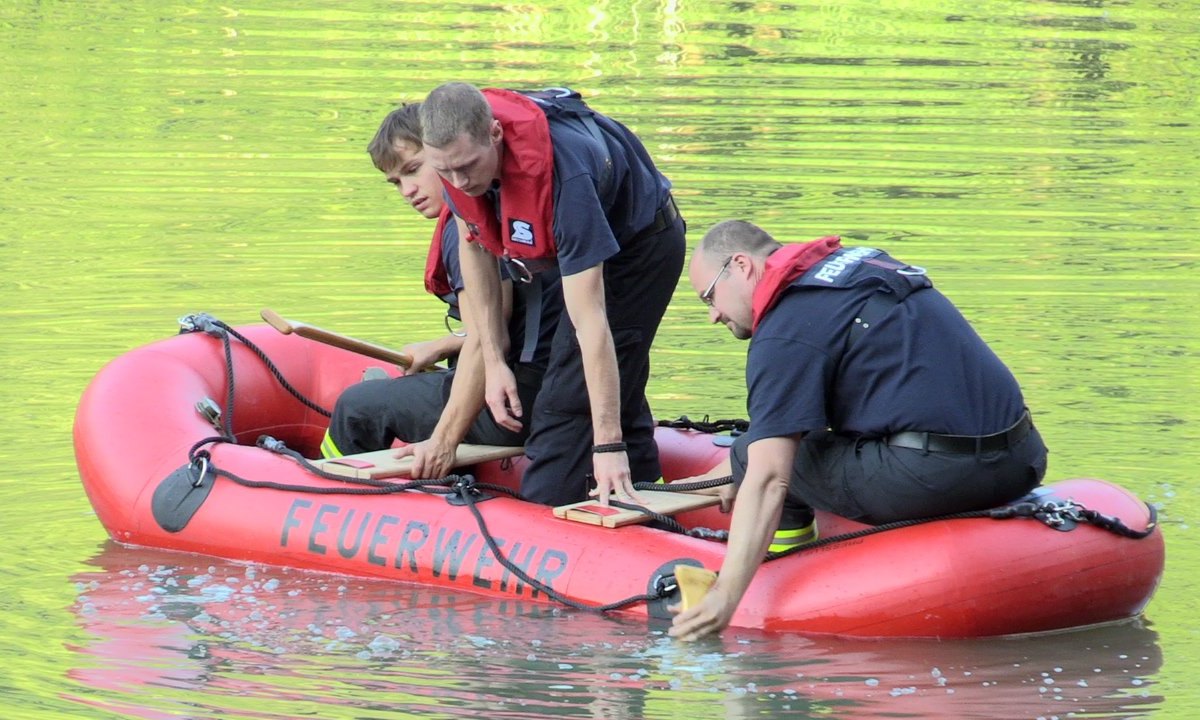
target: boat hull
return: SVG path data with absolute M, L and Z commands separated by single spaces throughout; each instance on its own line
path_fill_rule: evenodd
M 225 406 L 229 388 L 221 340 L 195 332 L 170 338 L 118 357 L 99 373 L 82 396 L 75 422 L 76 455 L 82 481 L 101 523 L 117 542 L 318 571 L 419 583 L 490 595 L 549 602 L 550 598 L 499 563 L 487 540 L 489 535 L 504 555 L 534 579 L 576 603 L 600 605 L 651 592 L 678 562 L 718 569 L 724 556 L 724 544 L 640 526 L 607 529 L 555 518 L 549 508 L 498 495 L 475 505 L 480 517 L 442 496 L 416 492 L 364 495 L 361 487 L 313 476 L 289 458 L 253 446 L 258 435 L 270 435 L 313 455 L 328 421 L 285 391 L 259 358 L 239 342 L 232 342 L 234 401 L 232 421 L 239 444 L 211 445 L 211 464 L 242 478 L 307 488 L 306 492 L 246 487 L 222 476 L 181 530 L 170 532 L 156 520 L 152 500 L 163 480 L 187 464 L 189 448 L 216 431 L 194 408 L 206 396 Z M 733 626 L 867 637 L 971 637 L 1040 632 L 1113 621 L 1141 614 L 1161 576 L 1165 548 L 1159 529 L 1137 541 L 1083 523 L 1069 531 L 1054 530 L 1031 518 L 934 521 L 826 545 L 764 564 L 733 619 Z M 269 357 L 292 387 L 325 408 L 376 361 L 259 326 L 236 329 Z M 1147 507 L 1131 493 L 1106 481 L 1076 478 L 1042 488 L 1042 499 L 1070 499 L 1140 530 L 1152 521 Z M 665 476 L 671 479 L 699 474 L 725 457 L 726 451 L 701 432 L 658 429 Z M 479 481 L 516 489 L 524 460 L 489 462 L 473 469 Z M 728 516 L 712 508 L 678 516 L 686 526 L 728 528 Z M 858 523 L 820 513 L 818 520 L 823 538 L 864 528 Z M 623 611 L 666 617 L 665 602 L 635 603 Z

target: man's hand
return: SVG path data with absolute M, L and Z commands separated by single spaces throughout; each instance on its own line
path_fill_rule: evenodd
M 485 368 L 486 385 L 485 390 L 485 399 L 487 406 L 498 425 L 513 432 L 519 432 L 522 428 L 523 407 L 518 393 L 516 380 L 512 371 L 506 364 L 490 365 Z
M 719 632 L 728 626 L 740 601 L 762 562 L 779 522 L 782 507 L 788 491 L 797 447 L 804 434 L 790 436 L 763 438 L 750 443 L 748 447 L 746 472 L 739 490 L 740 497 L 731 520 L 727 548 L 717 581 L 701 602 L 685 611 L 679 611 L 673 621 L 669 636 L 690 640 Z
M 400 351 L 412 357 L 412 363 L 405 371 L 405 375 L 416 374 L 443 359 L 437 339 L 406 344 Z
M 736 483 L 730 482 L 726 484 L 692 491 L 692 493 L 716 496 L 720 499 L 721 512 L 730 513 L 738 489 Z M 702 482 L 716 478 L 727 477 L 731 474 L 731 462 L 727 459 L 700 475 L 671 481 L 671 484 Z
M 717 582 L 697 605 L 685 611 L 680 611 L 680 605 L 675 605 L 668 608 L 675 615 L 668 635 L 686 641 L 693 641 L 711 634 L 719 633 L 729 625 L 738 603 L 738 599 L 730 597 L 722 590 L 719 577 Z
M 413 462 L 411 475 L 412 479 L 439 479 L 449 475 L 454 466 L 454 462 L 456 454 L 456 444 L 445 443 L 436 434 L 427 440 L 398 448 L 394 454 L 395 458 L 413 457 Z
M 610 495 L 615 494 L 616 499 L 623 502 L 632 502 L 644 505 L 647 501 L 634 490 L 626 452 L 593 453 L 593 472 L 597 487 L 589 493 L 598 499 L 602 506 L 608 506 Z

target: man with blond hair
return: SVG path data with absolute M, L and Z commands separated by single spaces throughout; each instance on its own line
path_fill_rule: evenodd
M 405 377 L 368 380 L 346 389 L 337 400 L 322 447 L 322 456 L 329 457 L 386 449 L 397 439 L 407 443 L 422 442 L 432 436 L 454 391 L 453 387 L 460 370 L 469 376 L 480 372 L 468 366 L 445 372 L 421 372 L 439 361 L 455 359 L 469 339 L 464 334 L 451 332 L 438 338 L 404 345 L 403 351 L 414 359 Z M 427 291 L 447 303 L 447 327 L 452 319 L 461 320 L 458 295 L 464 290 L 458 263 L 458 228 L 445 204 L 440 179 L 424 158 L 418 104 L 409 104 L 393 110 L 384 119 L 367 149 L 374 165 L 400 193 L 405 202 L 426 218 L 438 220 L 426 259 L 424 282 Z M 510 350 L 505 358 L 517 379 L 519 396 L 531 402 L 542 382 L 549 353 L 549 344 L 563 304 L 555 291 L 558 277 L 550 272 L 536 288 L 501 278 L 502 308 Z M 488 412 L 478 412 L 458 429 L 457 440 L 490 445 L 521 446 L 528 434 L 499 426 Z M 399 456 L 412 452 L 402 447 Z

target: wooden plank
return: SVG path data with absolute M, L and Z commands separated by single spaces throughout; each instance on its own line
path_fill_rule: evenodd
M 563 519 L 611 528 L 649 521 L 649 516 L 642 512 L 613 507 L 603 507 L 595 499 L 557 507 L 552 510 L 555 516 Z M 661 515 L 672 515 L 684 511 L 703 508 L 720 503 L 716 495 L 704 495 L 692 492 L 671 492 L 647 490 L 638 490 L 639 494 L 647 500 L 645 507 Z
M 411 477 L 412 456 L 399 459 L 394 457 L 395 447 L 383 450 L 346 456 L 339 458 L 317 460 L 312 463 L 326 472 L 354 479 L 377 479 L 399 477 Z M 453 468 L 522 455 L 523 447 L 492 446 L 463 443 L 457 447 Z

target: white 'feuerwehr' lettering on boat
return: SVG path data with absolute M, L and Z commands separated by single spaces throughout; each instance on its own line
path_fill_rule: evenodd
M 843 251 L 826 260 L 814 276 L 814 279 L 828 283 L 833 283 L 846 269 L 859 263 L 864 258 L 874 255 L 877 251 L 873 248 L 863 247 L 852 247 Z

